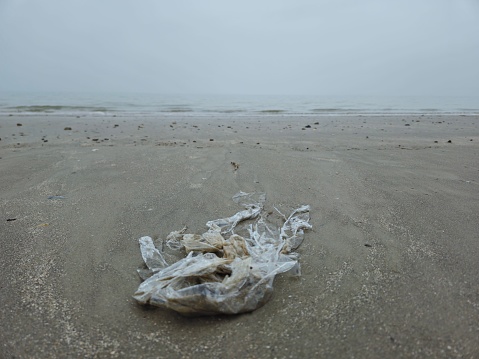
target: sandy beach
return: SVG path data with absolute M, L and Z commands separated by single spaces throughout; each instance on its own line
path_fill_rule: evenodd
M 332 358 L 371 358 L 400 357 L 479 358 L 479 116 L 329 116 L 187 117 L 179 115 L 143 118 L 112 117 L 0 116 L 0 244 L 0 358 Z M 192 233 L 202 233 L 208 220 L 229 216 L 242 209 L 230 199 L 238 191 L 267 193 L 267 210 L 275 206 L 286 213 L 303 204 L 311 205 L 311 229 L 299 249 L 302 277 L 277 276 L 271 301 L 252 313 L 230 316 L 187 318 L 170 311 L 140 305 L 131 297 L 141 282 L 136 270 L 142 263 L 137 239 L 145 235 L 164 239 L 169 232 L 187 226 Z

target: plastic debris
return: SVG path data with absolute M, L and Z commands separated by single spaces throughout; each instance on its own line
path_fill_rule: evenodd
M 185 250 L 187 256 L 168 266 L 163 249 L 156 247 L 151 237 L 146 236 L 139 238 L 140 248 L 146 268 L 137 270 L 143 280 L 133 297 L 141 304 L 148 304 L 174 310 L 184 315 L 234 314 L 253 311 L 267 302 L 272 294 L 274 277 L 278 274 L 288 271 L 295 275 L 300 275 L 299 255 L 293 251 L 303 242 L 304 230 L 312 228 L 309 222 L 309 206 L 305 205 L 295 209 L 287 218 L 277 210 L 284 223 L 279 227 L 267 222 L 263 215 L 264 194 L 251 194 L 240 192 L 233 197 L 234 201 L 243 205 L 245 209 L 232 216 L 207 222 L 208 230 L 202 234 L 187 234 L 185 228 L 170 233 L 166 239 L 166 244 L 169 249 L 175 251 Z

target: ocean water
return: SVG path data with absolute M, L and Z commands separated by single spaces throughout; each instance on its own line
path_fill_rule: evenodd
M 293 115 L 297 116 L 352 115 L 382 115 L 450 114 L 473 115 L 479 114 L 479 97 L 389 97 L 385 96 L 381 97 L 273 96 L 232 96 L 228 95 L 208 96 L 147 94 L 102 93 L 0 93 L 0 114 L 45 115 L 77 116 L 81 115 L 100 116 L 110 115 L 123 116 L 166 116 L 171 115 L 194 116 L 250 116 Z

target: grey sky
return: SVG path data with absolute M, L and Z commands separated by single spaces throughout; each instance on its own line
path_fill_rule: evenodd
M 332 95 L 479 95 L 479 0 L 275 0 L 238 1 L 214 0 L 142 1 L 108 0 L 97 1 L 81 0 L 0 0 L 0 90 L 65 91 L 113 91 L 204 94 L 299 94 Z

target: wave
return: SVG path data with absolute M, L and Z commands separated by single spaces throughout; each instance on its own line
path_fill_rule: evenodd
M 310 110 L 313 112 L 333 112 L 344 111 L 344 109 L 336 108 L 315 108 Z
M 435 108 L 422 108 L 424 109 L 420 109 L 419 112 L 424 112 L 431 113 L 440 112 L 440 110 Z
M 182 113 L 193 112 L 193 109 L 189 108 L 175 107 L 176 108 L 171 108 L 164 110 L 160 111 L 162 112 L 175 113 Z
M 110 111 L 106 107 L 88 106 L 76 106 L 54 105 L 32 105 L 30 106 L 19 106 L 7 107 L 8 110 L 19 112 L 47 113 L 62 112 L 60 111 L 67 112 L 105 112 Z
M 264 110 L 260 110 L 256 112 L 267 114 L 278 114 L 286 112 L 285 110 L 279 109 L 268 109 Z

